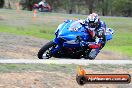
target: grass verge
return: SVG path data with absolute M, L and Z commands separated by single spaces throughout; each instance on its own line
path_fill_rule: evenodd
M 74 74 L 78 71 L 77 70 L 78 65 L 70 64 L 72 65 L 64 65 L 48 64 L 0 64 L 0 73 L 5 73 L 10 72 L 8 73 L 13 72 L 26 72 L 37 71 L 41 71 L 56 72 L 61 72 L 69 74 Z M 129 65 L 101 65 L 89 64 L 88 66 L 84 66 L 82 67 L 88 71 L 89 70 L 104 72 L 111 72 L 115 70 L 122 69 L 130 71 L 132 70 L 132 65 L 128 64 Z

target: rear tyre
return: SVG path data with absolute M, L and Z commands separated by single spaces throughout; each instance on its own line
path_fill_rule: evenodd
M 51 49 L 53 45 L 54 45 L 56 44 L 52 41 L 49 42 L 40 49 L 38 53 L 38 58 L 41 59 L 48 59 L 53 56 L 51 54 L 50 52 L 50 48 Z

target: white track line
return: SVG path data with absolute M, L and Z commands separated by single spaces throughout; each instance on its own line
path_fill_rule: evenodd
M 23 59 L 0 59 L 0 63 L 7 64 L 7 63 L 14 64 L 74 64 L 81 65 L 96 64 L 132 64 L 132 60 L 85 60 L 79 59 L 81 60 L 77 59 L 64 59 L 50 60 L 49 59 L 45 60 L 37 60 Z

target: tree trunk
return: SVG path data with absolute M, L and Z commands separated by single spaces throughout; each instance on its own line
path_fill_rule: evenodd
M 89 7 L 89 14 L 92 14 L 93 12 L 93 7 Z
M 0 8 L 3 8 L 5 2 L 3 1 L 5 0 L 0 0 Z
M 93 5 L 95 1 L 96 0 L 85 0 L 86 4 L 87 6 L 88 4 L 89 13 L 90 15 L 93 11 L 93 7 L 95 7 Z

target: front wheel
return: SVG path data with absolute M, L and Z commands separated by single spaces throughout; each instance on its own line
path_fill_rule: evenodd
M 49 42 L 40 49 L 38 53 L 38 58 L 41 59 L 50 59 L 48 58 L 52 57 L 52 54 L 51 56 L 50 51 L 53 46 L 54 45 L 56 44 L 52 41 L 51 41 Z

